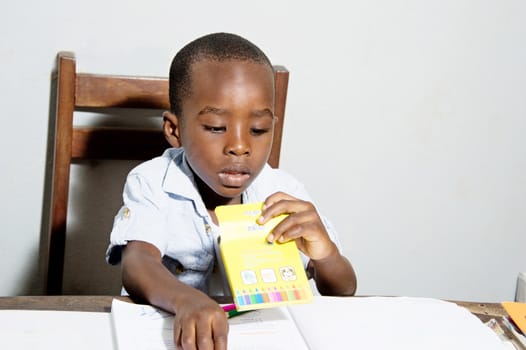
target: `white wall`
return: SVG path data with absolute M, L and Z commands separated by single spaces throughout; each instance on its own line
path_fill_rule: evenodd
M 37 274 L 47 137 L 50 75 L 57 50 L 71 50 L 77 54 L 79 70 L 103 73 L 166 75 L 171 56 L 185 43 L 202 34 L 214 31 L 238 32 L 258 44 L 274 62 L 288 66 L 291 74 L 281 165 L 306 183 L 317 203 L 339 229 L 345 252 L 354 263 L 359 279 L 359 294 L 404 295 L 494 301 L 513 299 L 517 274 L 526 270 L 526 31 L 526 3 L 518 0 L 486 1 L 431 0 L 425 1 L 276 1 L 255 2 L 238 0 L 182 2 L 162 0 L 6 1 L 0 14 L 0 98 L 2 109 L 0 135 L 0 195 L 0 295 L 40 293 L 42 288 Z

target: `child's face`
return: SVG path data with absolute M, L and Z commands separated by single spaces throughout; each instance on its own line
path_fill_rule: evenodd
M 241 194 L 261 171 L 269 156 L 273 137 L 274 119 L 274 90 L 272 69 L 267 65 L 247 61 L 229 60 L 222 62 L 203 60 L 192 65 L 191 94 L 182 104 L 182 115 L 178 116 L 179 124 L 179 139 L 186 153 L 188 163 L 199 178 L 218 195 L 226 199 L 226 203 L 238 202 Z

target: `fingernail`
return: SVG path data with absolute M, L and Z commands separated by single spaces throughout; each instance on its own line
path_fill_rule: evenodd
M 273 234 L 269 234 L 267 237 L 267 241 L 270 243 L 273 243 L 274 239 L 274 238 Z
M 263 216 L 259 216 L 261 217 L 257 218 L 257 223 L 262 224 L 264 220 L 264 217 Z

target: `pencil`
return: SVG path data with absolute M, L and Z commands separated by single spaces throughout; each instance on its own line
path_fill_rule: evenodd
M 231 311 L 236 309 L 235 304 L 227 304 L 222 306 L 221 306 L 224 311 L 227 312 Z
M 243 311 L 231 310 L 227 312 L 227 318 L 232 318 L 248 312 L 250 311 Z

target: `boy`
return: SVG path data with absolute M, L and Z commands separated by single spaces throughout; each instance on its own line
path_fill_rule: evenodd
M 116 217 L 107 256 L 108 262 L 115 264 L 121 261 L 123 285 L 129 294 L 174 313 L 174 340 L 179 349 L 227 349 L 228 322 L 223 311 L 206 293 L 214 268 L 219 230 L 214 209 L 219 205 L 265 201 L 259 222 L 263 224 L 273 217 L 285 213 L 289 214 L 267 238 L 269 242 L 295 240 L 320 293 L 330 295 L 351 295 L 355 293 L 356 279 L 351 264 L 340 254 L 330 227 L 320 217 L 301 184 L 280 170 L 271 168 L 266 164 L 272 144 L 274 123 L 274 77 L 271 63 L 259 48 L 237 35 L 218 33 L 202 37 L 188 44 L 174 57 L 170 70 L 170 111 L 163 114 L 163 131 L 171 147 L 160 157 L 144 163 L 129 173 L 124 192 L 124 205 Z

